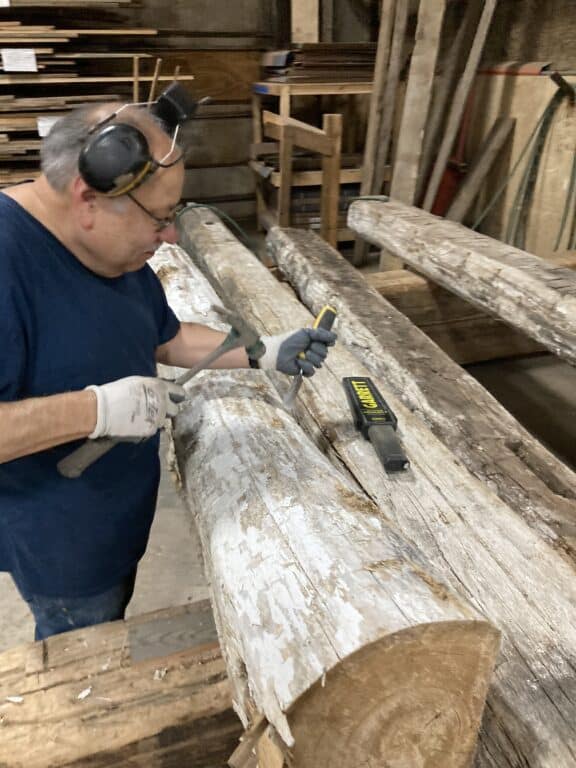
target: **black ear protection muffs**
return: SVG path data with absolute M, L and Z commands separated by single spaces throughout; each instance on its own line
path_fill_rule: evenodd
M 164 163 L 153 158 L 146 137 L 138 128 L 127 123 L 112 122 L 118 113 L 114 113 L 91 129 L 89 137 L 79 156 L 79 172 L 83 179 L 95 190 L 107 196 L 112 197 L 123 195 L 137 187 L 160 167 L 170 167 L 181 160 L 181 155 L 171 162 Z M 174 82 L 163 92 L 155 103 L 151 106 L 150 111 L 160 119 L 167 133 L 174 135 L 178 127 L 192 118 L 200 102 L 195 101 L 180 83 Z

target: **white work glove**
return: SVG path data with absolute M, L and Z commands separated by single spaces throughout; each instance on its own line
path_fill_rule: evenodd
M 315 369 L 321 367 L 328 353 L 328 347 L 334 345 L 337 337 L 335 333 L 321 328 L 304 328 L 299 330 L 268 337 L 263 336 L 262 340 L 266 348 L 265 354 L 257 360 L 261 369 L 273 369 L 289 375 L 297 375 L 301 372 L 305 377 L 310 377 L 315 373 Z M 299 358 L 299 353 L 304 353 L 304 358 Z
M 126 438 L 145 438 L 153 436 L 162 425 L 167 416 L 174 416 L 178 411 L 178 404 L 184 400 L 185 392 L 182 386 L 158 378 L 135 376 L 130 376 L 99 386 L 92 385 L 86 388 L 95 392 L 97 400 L 97 422 L 94 430 L 88 437 L 92 439 L 101 437 Z

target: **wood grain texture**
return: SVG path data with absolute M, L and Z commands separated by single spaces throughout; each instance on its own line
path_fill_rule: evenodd
M 358 766 L 369 757 L 378 764 L 389 754 L 394 754 L 399 765 L 409 764 L 415 755 L 432 766 L 467 765 L 474 742 L 474 719 L 486 679 L 486 664 L 493 651 L 494 635 L 474 636 L 482 623 L 475 622 L 469 639 L 457 642 L 456 635 L 466 624 L 466 611 L 426 573 L 426 563 L 411 546 L 399 539 L 382 514 L 348 477 L 327 460 L 283 408 L 280 398 L 262 372 L 210 372 L 210 386 L 195 385 L 191 407 L 177 419 L 176 444 L 189 501 L 198 515 L 208 567 L 213 575 L 217 619 L 240 711 L 250 712 L 250 697 L 288 744 L 295 741 L 292 751 L 296 767 Z M 194 211 L 184 215 L 182 242 L 238 310 L 245 312 L 243 285 L 255 278 L 254 290 L 268 292 L 275 281 L 270 275 L 262 287 L 258 273 L 268 274 L 251 254 L 246 261 L 237 243 L 210 213 Z M 441 699 L 449 711 L 464 709 L 457 717 L 438 718 L 432 739 L 421 727 L 426 709 Z M 276 284 L 267 301 L 284 303 L 284 290 Z M 284 322 L 295 323 L 297 313 L 309 314 L 292 299 L 295 309 Z M 452 664 L 472 669 L 472 678 L 463 677 Z M 432 646 L 435 650 L 434 674 L 426 659 Z M 422 634 L 417 626 L 426 613 L 428 626 Z M 398 687 L 399 676 L 407 681 L 396 694 L 384 693 Z M 345 690 L 349 705 L 337 716 Z M 465 612 L 453 622 L 447 618 L 453 610 Z M 437 633 L 434 626 L 442 614 L 447 619 Z M 462 725 L 455 740 L 452 729 L 459 718 Z M 405 630 L 390 634 L 399 620 Z M 408 711 L 421 713 L 413 718 L 398 715 Z M 459 663 L 471 650 L 475 658 Z M 461 681 L 454 687 L 448 682 L 453 676 Z M 454 635 L 455 647 L 443 631 Z
M 209 603 L 205 602 L 168 609 L 130 619 L 75 631 L 12 649 L 0 655 L 0 764 L 6 768 L 54 768 L 59 765 L 74 768 L 99 768 L 160 765 L 170 768 L 185 765 L 191 768 L 223 768 L 241 733 L 241 724 L 232 709 L 230 688 L 217 641 Z M 22 697 L 21 703 L 11 703 L 6 697 Z
M 412 205 L 416 202 L 417 188 L 423 150 L 425 130 L 432 96 L 432 90 L 446 5 L 446 0 L 422 0 L 419 6 L 415 45 L 411 60 L 401 122 L 398 134 L 397 146 L 390 189 L 390 196 L 403 202 Z
M 415 327 L 366 286 L 362 277 L 331 248 L 308 232 L 272 230 L 268 246 L 277 256 L 282 251 L 286 272 L 297 273 L 300 294 L 316 313 L 325 302 L 337 302 L 339 338 L 369 362 L 369 369 L 341 343 L 332 351 L 324 368 L 301 388 L 295 416 L 336 466 L 345 467 L 385 514 L 417 545 L 426 568 L 431 568 L 478 607 L 503 631 L 503 647 L 488 701 L 477 761 L 478 768 L 567 768 L 573 765 L 576 743 L 571 713 L 576 698 L 566 684 L 575 653 L 571 627 L 574 608 L 574 562 L 565 552 L 565 542 L 551 524 L 547 534 L 541 516 L 548 505 L 548 516 L 568 523 L 574 519 L 574 476 L 529 436 L 479 385 L 437 350 Z M 208 212 L 197 211 L 192 246 L 194 259 L 246 317 L 268 333 L 280 333 L 297 326 L 311 324 L 313 316 Z M 385 476 L 371 446 L 354 430 L 340 380 L 348 375 L 371 375 L 399 418 L 400 434 L 412 465 L 408 475 Z M 549 490 L 529 466 L 540 463 L 550 467 L 546 480 L 557 489 Z M 286 389 L 285 377 L 272 378 L 281 393 Z M 349 305 L 355 295 L 360 296 L 352 314 Z M 487 408 L 486 420 L 477 415 Z M 476 471 L 466 472 L 466 463 Z M 412 756 L 411 767 L 419 762 Z
M 357 201 L 350 206 L 348 217 L 349 226 L 368 240 L 393 253 L 416 270 L 487 312 L 498 317 L 538 341 L 555 354 L 574 364 L 576 360 L 576 276 L 573 271 L 554 265 L 526 252 L 474 232 L 460 225 L 397 202 Z
M 419 482 L 425 474 L 437 490 L 383 480 L 365 458 L 346 450 L 352 447 L 340 432 L 342 425 L 324 378 L 315 392 L 315 378 L 301 395 L 308 412 L 320 411 L 331 424 L 329 430 L 319 418 L 321 434 L 370 495 L 380 503 L 448 583 L 459 587 L 504 632 L 503 648 L 487 703 L 476 766 L 480 768 L 571 767 L 576 754 L 576 734 L 566 707 L 576 706 L 574 691 L 566 686 L 574 660 L 574 643 L 566 636 L 562 651 L 557 642 L 557 631 L 568 631 L 572 622 L 562 609 L 552 617 L 548 612 L 554 600 L 574 602 L 574 556 L 568 555 L 575 511 L 575 475 L 545 450 L 469 376 L 445 356 L 410 323 L 365 285 L 363 278 L 332 249 L 310 234 L 276 229 L 269 234 L 269 248 L 314 313 L 327 301 L 339 311 L 338 334 L 356 356 L 341 366 L 335 349 L 326 365 L 336 377 L 364 372 L 363 361 L 398 417 L 404 444 Z M 440 455 L 424 425 L 428 426 L 448 451 Z M 546 586 L 537 598 L 536 593 L 551 574 L 555 580 L 562 573 L 562 584 Z M 459 505 L 454 515 L 449 511 L 456 486 Z M 438 489 L 444 494 L 445 503 L 433 511 Z M 405 501 L 406 493 L 422 513 L 415 513 Z M 488 493 L 492 501 L 478 503 Z M 543 612 L 537 620 L 532 611 Z

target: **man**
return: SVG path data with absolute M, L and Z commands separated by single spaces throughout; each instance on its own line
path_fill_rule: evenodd
M 168 134 L 148 111 L 129 106 L 111 120 L 119 105 L 106 104 L 76 110 L 57 122 L 42 145 L 42 175 L 35 181 L 6 189 L 0 197 L 0 569 L 9 571 L 36 620 L 36 640 L 78 627 L 121 618 L 132 594 L 138 562 L 145 550 L 154 513 L 159 480 L 158 431 L 167 416 L 174 415 L 184 395 L 182 388 L 156 378 L 156 362 L 190 368 L 223 340 L 222 333 L 195 324 L 179 323 L 167 304 L 160 284 L 147 262 L 161 242 L 176 242 L 175 211 L 182 192 L 184 165 Z M 108 149 L 96 156 L 92 142 L 103 135 L 101 127 L 119 124 L 133 130 L 152 159 L 145 172 L 114 180 L 113 195 L 101 191 L 98 162 L 108 163 Z M 306 329 L 264 340 L 267 350 L 259 366 L 308 375 L 320 366 L 336 336 L 326 331 Z M 85 439 L 105 436 L 141 440 L 121 443 L 75 480 L 65 479 L 55 467 Z M 243 368 L 251 364 L 244 349 L 237 349 L 217 360 L 216 367 Z

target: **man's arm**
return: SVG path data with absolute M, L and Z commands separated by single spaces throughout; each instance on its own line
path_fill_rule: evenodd
M 74 440 L 88 437 L 95 428 L 97 416 L 97 404 L 95 392 L 88 390 L 84 390 L 39 398 L 33 398 L 17 401 L 0 403 L 0 464 Z
M 191 368 L 221 344 L 227 334 L 196 323 L 181 323 L 179 332 L 168 342 L 157 348 L 156 358 L 157 362 L 167 365 L 187 368 Z M 236 368 L 246 368 L 250 366 L 245 348 L 240 347 L 225 354 L 214 362 L 211 367 L 227 369 Z

